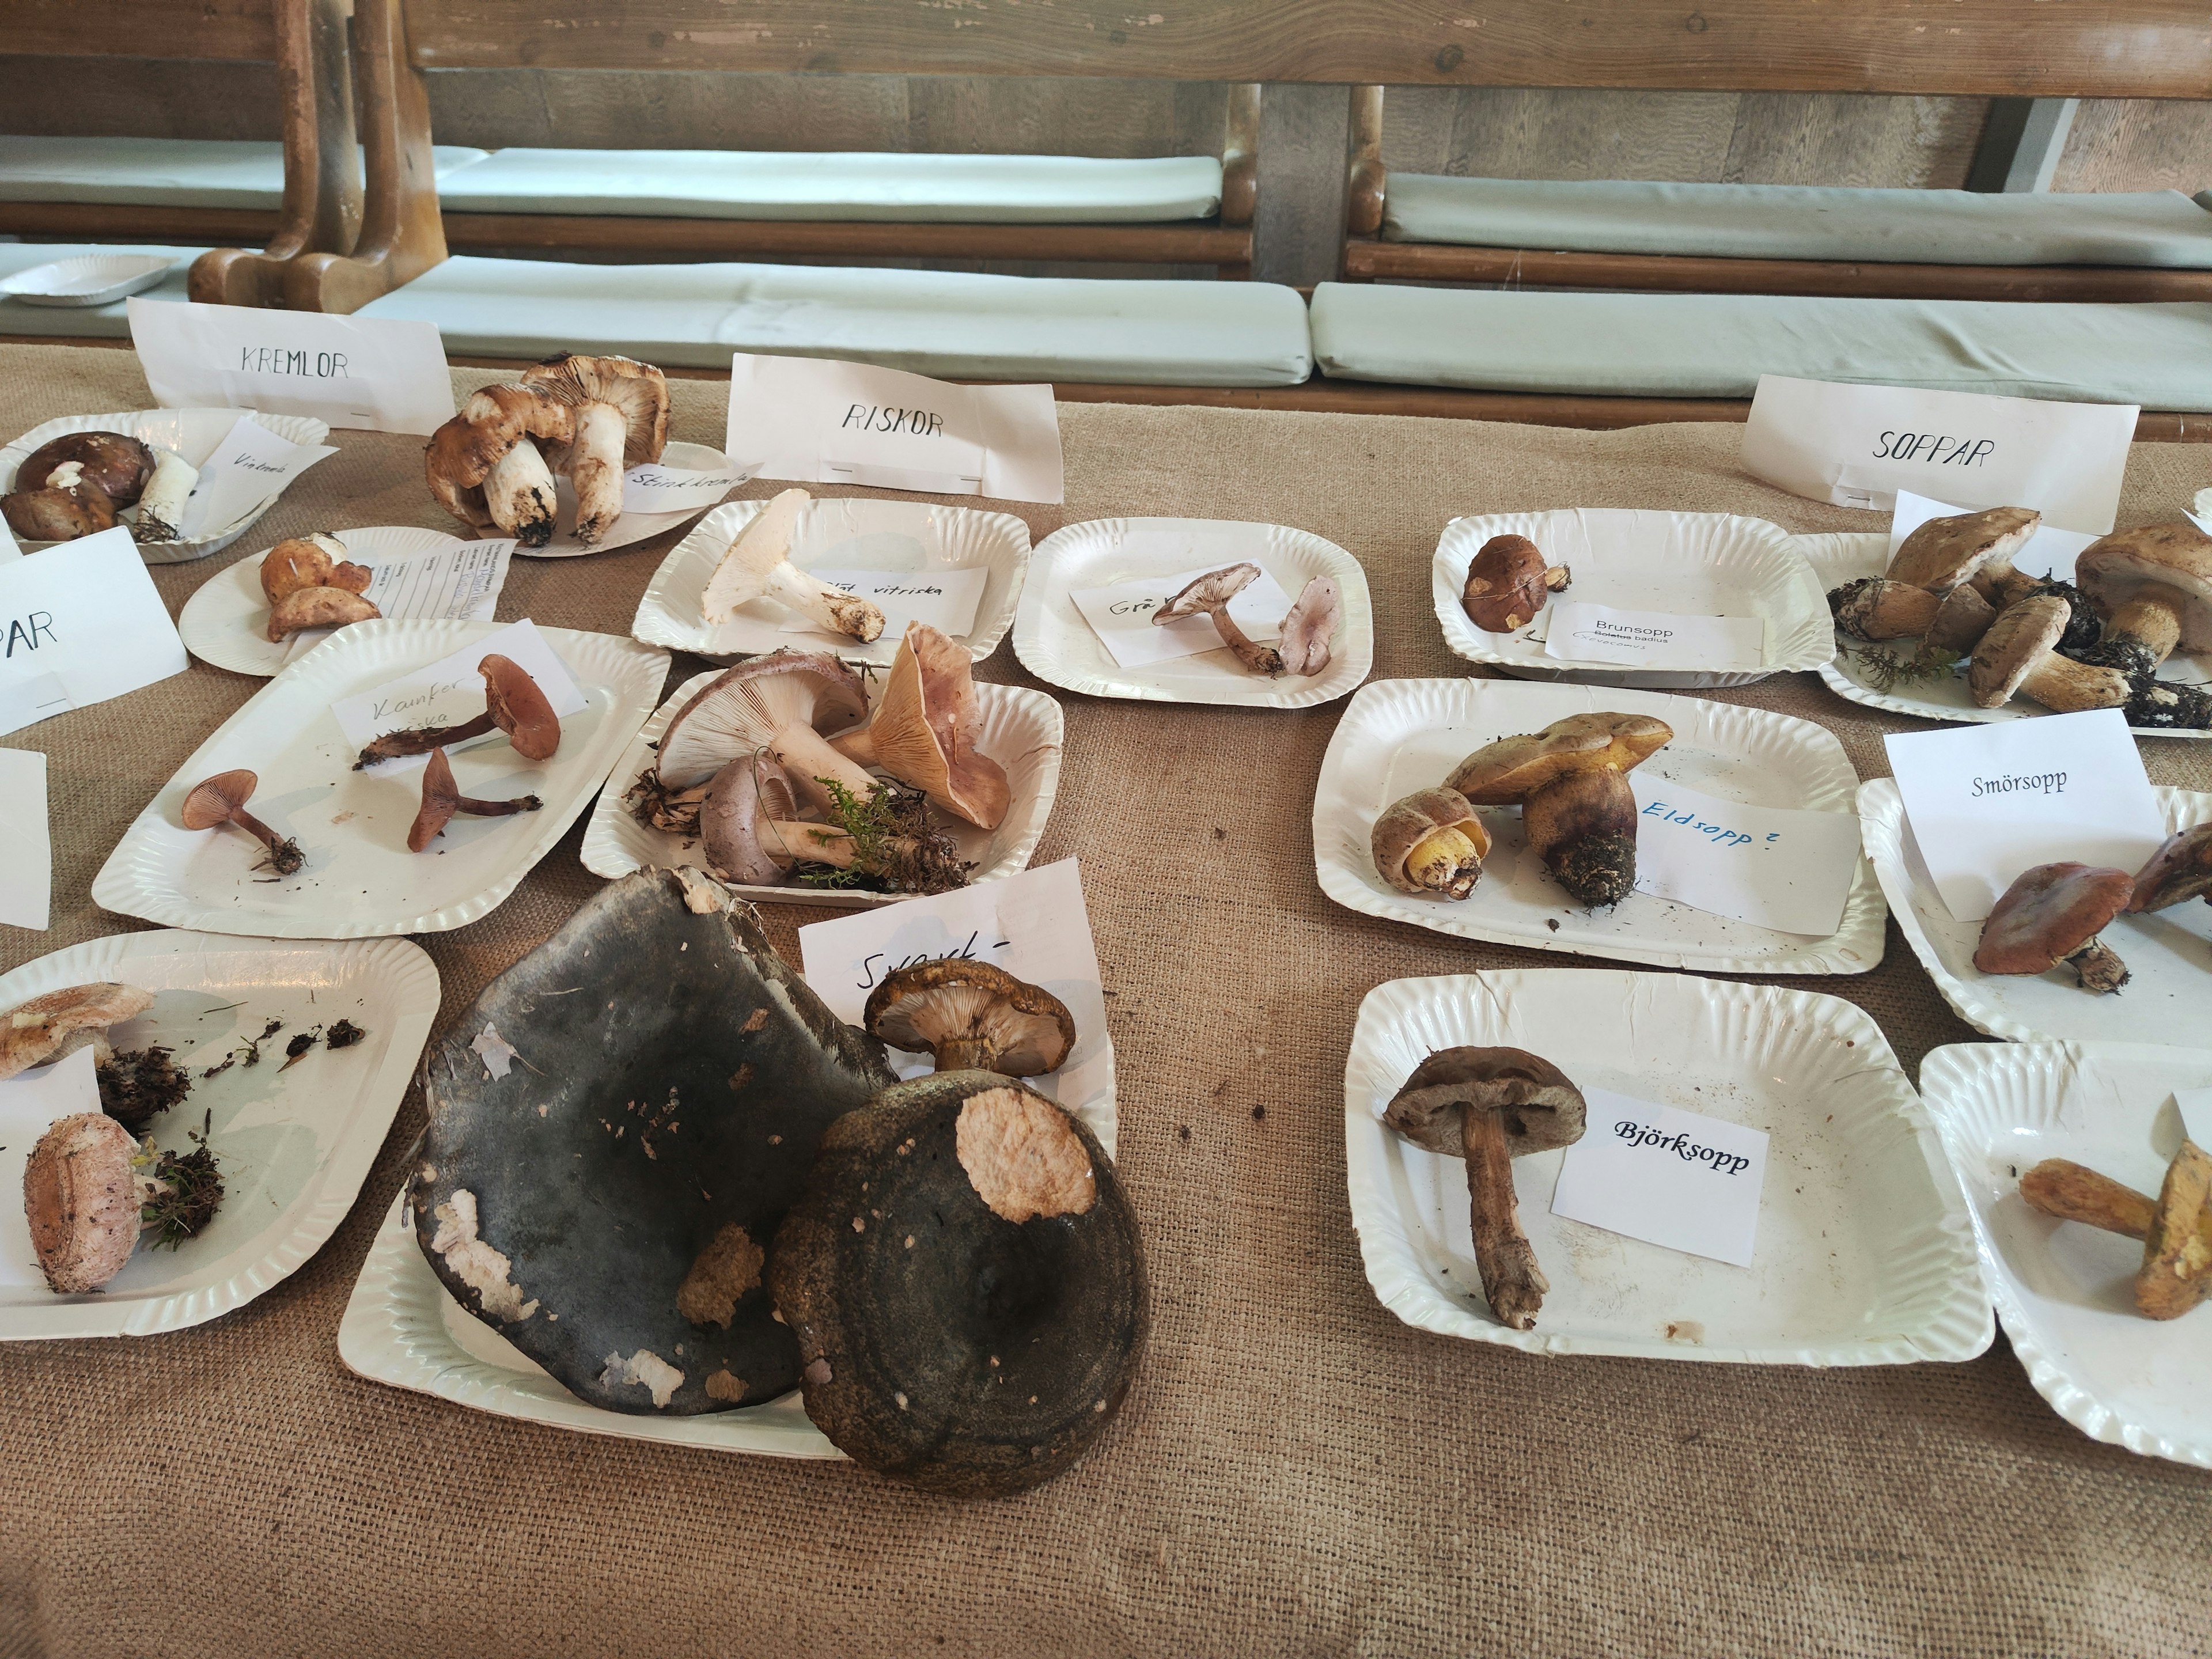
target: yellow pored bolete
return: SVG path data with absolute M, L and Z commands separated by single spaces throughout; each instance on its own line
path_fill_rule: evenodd
M 1414 793 L 1392 804 L 1377 817 L 1370 831 L 1370 851 L 1378 872 L 1391 887 L 1409 895 L 1436 894 L 1454 900 L 1466 899 L 1475 887 L 1492 843 L 1488 830 L 1463 795 L 1449 788 L 1434 787 Z
M 2166 1321 L 2190 1312 L 2212 1292 L 2212 1157 L 2186 1139 L 2169 1165 L 2155 1200 L 2077 1163 L 2063 1159 L 2043 1160 L 2020 1178 L 2021 1195 L 2030 1206 L 2044 1213 L 2144 1241 L 2144 1255 L 2133 1285 L 2136 1309 L 2146 1317 Z
M 1539 732 L 1500 739 L 1470 755 L 1446 782 L 1474 805 L 1522 804 L 1527 842 L 1557 881 L 1582 904 L 1595 907 L 1619 904 L 1635 887 L 1638 806 L 1625 775 L 1670 740 L 1673 731 L 1665 722 L 1646 715 L 1595 712 L 1562 719 Z

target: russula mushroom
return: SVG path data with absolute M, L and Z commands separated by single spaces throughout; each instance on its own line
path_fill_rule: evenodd
M 587 356 L 568 353 L 546 360 L 524 372 L 523 382 L 550 395 L 573 410 L 573 436 L 555 458 L 558 470 L 569 477 L 578 499 L 574 538 L 585 546 L 597 545 L 622 512 L 626 468 L 659 460 L 667 442 L 669 398 L 663 372 L 653 366 L 621 356 Z
M 1073 1017 L 1059 998 L 988 963 L 951 958 L 911 964 L 890 972 L 872 990 L 864 1007 L 863 1025 L 869 1033 L 895 1048 L 931 1053 L 939 1071 L 982 1070 L 1015 1078 L 1054 1072 L 1065 1061 L 1077 1038 Z
M 1997 611 L 1971 584 L 1961 583 L 1942 599 L 1925 631 L 1919 654 L 1922 661 L 1947 666 L 1970 654 L 1994 623 Z
M 797 799 L 783 768 L 765 755 L 746 754 L 730 762 L 708 785 L 699 809 L 698 829 L 702 850 L 714 872 L 726 881 L 764 886 L 779 882 L 802 854 L 792 850 L 792 840 L 771 826 L 799 818 Z
M 46 1282 L 57 1293 L 76 1295 L 98 1291 L 123 1268 L 136 1246 L 141 1228 L 141 1201 L 132 1160 L 139 1148 L 128 1130 L 103 1112 L 69 1115 L 53 1122 L 38 1140 L 27 1163 L 23 1179 L 25 1211 L 33 1244 Z
M 155 453 L 141 441 L 127 434 L 105 431 L 64 434 L 35 449 L 19 466 L 16 477 L 21 483 L 50 479 L 52 473 L 65 464 L 75 464 L 82 479 L 94 484 L 118 509 L 137 504 L 155 467 Z
M 1285 662 L 1277 648 L 1252 641 L 1243 632 L 1228 613 L 1231 599 L 1262 574 L 1259 565 L 1246 562 L 1205 574 L 1185 586 L 1152 615 L 1152 625 L 1164 625 L 1203 616 L 1209 617 L 1224 644 L 1249 672 L 1273 676 L 1284 672 Z
M 738 757 L 763 752 L 778 762 L 808 799 L 827 805 L 831 799 L 823 780 L 830 780 L 863 799 L 878 786 L 866 770 L 831 747 L 822 733 L 840 731 L 860 720 L 866 712 L 866 691 L 857 675 L 828 653 L 784 650 L 739 663 L 703 688 L 672 719 L 661 738 L 655 768 L 663 788 L 679 791 L 709 779 Z
M 314 587 L 331 587 L 358 595 L 367 592 L 373 574 L 368 568 L 347 562 L 347 549 L 342 541 L 328 532 L 313 532 L 307 536 L 281 540 L 265 554 L 258 572 L 261 588 L 273 607 L 291 593 Z
M 2124 706 L 2132 690 L 2127 677 L 2117 669 L 2089 665 L 2059 654 L 2056 647 L 2068 624 L 2071 611 L 2064 599 L 2050 595 L 2025 599 L 2002 609 L 1974 650 L 1966 676 L 1970 696 L 1977 707 L 1999 708 L 2017 692 L 2061 713 Z
M 231 823 L 253 836 L 267 848 L 263 864 L 280 877 L 296 873 L 304 865 L 305 856 L 295 839 L 281 837 L 245 808 L 258 784 L 258 775 L 249 769 L 238 769 L 210 777 L 194 787 L 185 797 L 180 814 L 184 829 L 200 831 Z
M 790 553 L 798 520 L 811 497 L 805 489 L 787 489 L 771 499 L 738 533 L 708 581 L 701 599 L 705 621 L 714 625 L 732 620 L 744 605 L 765 596 L 803 615 L 825 630 L 869 642 L 879 637 L 886 623 L 883 613 L 873 603 L 816 578 L 791 562 Z
M 486 653 L 477 665 L 484 683 L 487 707 L 483 714 L 455 726 L 402 729 L 380 736 L 362 750 L 353 767 L 356 771 L 389 759 L 426 753 L 484 735 L 496 728 L 505 732 L 515 751 L 527 760 L 542 763 L 557 752 L 561 732 L 560 719 L 532 676 L 515 661 L 498 653 Z
M 78 463 L 68 462 L 54 467 L 42 485 L 17 490 L 0 498 L 0 514 L 16 534 L 33 541 L 70 541 L 112 527 L 118 521 L 117 505 L 92 481 L 87 478 Z
M 2212 904 L 2212 820 L 2178 832 L 2166 841 L 2136 874 L 2127 910 L 2135 914 L 2157 912 L 2201 896 Z
M 198 482 L 198 472 L 176 452 L 164 448 L 154 448 L 155 466 L 137 503 L 137 515 L 131 530 L 135 539 L 141 543 L 178 540 L 185 503 Z
M 1148 1286 L 1138 1218 L 1103 1150 L 1081 1121 L 1008 1077 L 970 1071 L 944 1073 L 892 1086 L 829 1128 L 802 1194 L 775 1237 L 767 1275 L 776 1309 L 798 1340 L 805 1411 L 823 1433 L 861 1466 L 896 1481 L 945 1495 L 984 1498 L 1016 1492 L 1060 1474 L 1098 1441 L 1122 1401 L 1141 1357 L 1148 1327 Z
M 1420 790 L 1394 803 L 1377 817 L 1370 831 L 1370 851 L 1378 872 L 1392 888 L 1409 895 L 1435 894 L 1457 901 L 1468 897 L 1477 883 L 1492 842 L 1486 828 L 1465 798 L 1449 787 Z
M 1503 738 L 1468 757 L 1446 781 L 1473 805 L 1522 804 L 1527 841 L 1559 884 L 1581 903 L 1594 907 L 1619 904 L 1633 890 L 1638 808 L 1625 775 L 1672 738 L 1672 727 L 1651 716 L 1591 712 L 1563 719 L 1537 733 Z
M 975 747 L 981 724 L 972 677 L 972 659 L 968 651 L 932 626 L 910 622 L 893 660 L 873 716 L 868 726 L 830 739 L 831 747 L 859 765 L 873 767 L 924 793 L 931 801 L 963 821 L 988 830 L 1003 822 L 1011 801 L 1011 785 L 1004 769 Z
M 1473 1241 L 1485 1297 L 1498 1322 L 1516 1331 L 1532 1328 L 1548 1285 L 1518 1220 L 1510 1161 L 1517 1157 L 1569 1146 L 1582 1138 L 1585 1125 L 1585 1103 L 1577 1086 L 1558 1068 L 1538 1055 L 1514 1048 L 1459 1047 L 1431 1053 L 1411 1074 L 1384 1109 L 1383 1122 L 1415 1145 L 1437 1154 L 1464 1158 L 1472 1206 Z
M 423 775 L 421 804 L 406 840 L 410 852 L 422 853 L 456 814 L 480 817 L 500 817 L 541 810 L 543 801 L 535 793 L 502 800 L 482 800 L 461 794 L 443 749 L 433 749 Z
M 1903 539 L 1884 574 L 1889 580 L 1934 591 L 1938 596 L 1988 570 L 2011 574 L 2010 559 L 2040 527 L 2040 512 L 2015 506 L 1928 520 Z
M 574 436 L 574 411 L 549 391 L 535 385 L 509 384 L 484 387 L 471 395 L 459 414 L 437 428 L 426 448 L 426 479 L 434 500 L 454 517 L 477 531 L 492 525 L 526 546 L 544 546 L 551 537 L 556 512 L 556 483 L 538 446 L 566 447 Z
M 2212 1157 L 2185 1139 L 2166 1173 L 2156 1200 L 2077 1163 L 2063 1159 L 2045 1159 L 2020 1177 L 2020 1194 L 2029 1206 L 2043 1213 L 2141 1240 L 2146 1249 L 2133 1285 L 2137 1310 L 2147 1317 L 2166 1321 L 2188 1313 L 2212 1293 Z
M 2089 866 L 2077 862 L 2061 862 L 2033 866 L 2016 878 L 1984 922 L 1972 961 L 1979 972 L 1997 975 L 2042 975 L 2063 962 L 2075 971 L 2080 986 L 2096 994 L 2113 993 L 2127 983 L 2130 974 L 2119 957 L 2096 936 L 2129 905 L 2135 890 L 2135 879 L 2122 871 Z
M 1939 595 L 1925 588 L 1881 578 L 1863 578 L 1834 589 L 1826 596 L 1837 629 L 1853 637 L 1872 643 L 1926 635 L 1942 602 Z
M 2095 659 L 2130 672 L 2148 673 L 2179 647 L 2194 653 L 2212 653 L 2212 538 L 2189 524 L 2165 524 L 2106 535 L 2083 550 L 2077 557 L 2075 582 L 2105 620 L 2105 630 Z
M 1276 650 L 1288 672 L 1309 678 L 1322 673 L 1330 662 L 1332 641 L 1341 611 L 1340 589 L 1333 577 L 1315 576 L 1304 586 L 1282 623 Z
M 112 1052 L 106 1036 L 108 1028 L 136 1018 L 153 1004 L 153 994 L 126 984 L 100 981 L 64 988 L 38 996 L 0 1015 L 0 1080 L 59 1060 L 78 1048 L 91 1045 L 97 1059 L 106 1059 Z
M 1516 533 L 1492 537 L 1480 547 L 1470 562 L 1462 596 L 1462 609 L 1477 627 L 1492 633 L 1508 633 L 1527 625 L 1542 611 L 1551 592 L 1565 590 L 1571 584 L 1571 569 L 1565 566 L 1552 567 L 1534 542 Z

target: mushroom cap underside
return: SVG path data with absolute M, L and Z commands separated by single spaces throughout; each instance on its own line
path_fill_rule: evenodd
M 1531 1052 L 1511 1047 L 1462 1046 L 1433 1052 L 1411 1073 L 1385 1109 L 1385 1124 L 1425 1149 L 1448 1156 L 1463 1156 L 1463 1115 L 1469 1109 L 1499 1112 L 1510 1154 L 1516 1157 L 1568 1146 L 1582 1139 L 1586 1121 L 1586 1104 L 1577 1087 L 1554 1064 Z
M 1060 1067 L 1074 1045 L 1076 1033 L 1071 1013 L 1058 997 L 992 964 L 955 958 L 913 964 L 890 973 L 872 992 L 863 1010 L 865 1028 L 890 1046 L 908 1052 L 934 1052 L 949 1043 L 981 1040 L 995 1057 L 995 1068 L 1010 1075 L 1035 1076 Z
M 1241 562 L 1200 575 L 1174 595 L 1152 615 L 1152 622 L 1158 626 L 1206 614 L 1224 605 L 1261 575 L 1261 566 L 1250 562 Z
M 632 466 L 659 460 L 665 449 L 670 404 L 665 376 L 659 368 L 624 356 L 563 353 L 525 370 L 522 381 L 573 407 L 589 403 L 604 403 L 620 410 L 625 424 L 624 465 Z
M 1633 769 L 1673 738 L 1673 730 L 1665 722 L 1647 715 L 1595 712 L 1566 717 L 1534 733 L 1504 738 L 1469 755 L 1445 781 L 1475 805 L 1512 804 L 1558 778 L 1574 772 L 1604 768 L 1625 771 Z
M 771 735 L 789 724 L 805 724 L 823 732 L 838 732 L 864 718 L 867 708 L 865 688 L 856 674 L 829 653 L 782 650 L 738 664 L 708 684 L 677 713 L 663 732 L 655 767 L 664 785 L 682 789 L 711 778 L 732 759 L 767 748 Z
M 2089 942 L 2126 907 L 2134 892 L 2135 880 L 2127 872 L 2073 862 L 2057 862 L 2031 867 L 2014 881 L 1984 921 L 1973 958 L 1978 970 L 1991 975 L 2029 975 L 2044 973 Z
M 1394 888 L 1414 893 L 1422 890 L 1405 878 L 1405 866 L 1409 855 L 1424 839 L 1439 830 L 1457 829 L 1474 844 L 1477 858 L 1487 857 L 1492 842 L 1486 825 L 1459 792 L 1441 787 L 1415 792 L 1389 805 L 1376 818 L 1370 830 L 1370 853 L 1379 871 Z
M 249 801 L 258 785 L 258 775 L 248 769 L 236 769 L 203 780 L 188 793 L 181 808 L 181 822 L 187 830 L 204 830 L 228 821 L 232 815 Z
M 2033 536 L 2041 522 L 2039 511 L 2020 507 L 2007 507 L 1926 520 L 1905 538 L 1885 573 L 1888 580 L 1941 591 L 1963 582 L 1986 565 L 2005 562 Z
M 152 1006 L 155 999 L 151 992 L 118 982 L 98 981 L 58 988 L 32 999 L 0 1015 L 0 1079 L 10 1078 L 31 1067 L 47 1064 L 89 1042 L 109 1027 L 137 1018 Z

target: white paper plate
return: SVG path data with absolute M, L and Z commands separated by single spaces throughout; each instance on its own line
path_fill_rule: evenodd
M 293 943 L 162 931 L 125 933 L 88 942 L 33 961 L 0 978 L 0 1008 L 70 985 L 108 979 L 157 993 L 149 1013 L 112 1030 L 118 1048 L 166 1043 L 193 1073 L 191 1095 L 152 1126 L 159 1146 L 183 1153 L 211 1108 L 210 1143 L 221 1161 L 226 1200 L 210 1227 L 172 1252 L 144 1243 L 101 1293 L 58 1297 L 40 1284 L 0 1287 L 0 1340 L 151 1334 L 204 1322 L 252 1300 L 291 1273 L 322 1246 L 352 1206 L 405 1091 L 440 1005 L 440 978 L 428 954 L 406 939 Z M 343 1016 L 367 1030 L 359 1045 L 334 1054 L 319 1046 L 280 1076 L 286 1037 Z M 17 1196 L 32 1142 L 11 1134 L 0 1162 L 9 1232 L 27 1261 L 29 1247 Z M 234 1066 L 214 1080 L 201 1075 L 273 1018 L 286 1022 L 257 1066 Z
M 963 858 L 977 865 L 975 882 L 1004 878 L 1026 869 L 1044 830 L 1054 799 L 1062 757 L 1063 720 L 1058 702 L 1041 691 L 981 682 L 975 686 L 982 728 L 978 750 L 1006 768 L 1013 794 L 1008 813 L 995 832 L 951 823 Z M 638 823 L 620 799 L 653 757 L 652 749 L 676 711 L 720 674 L 711 670 L 686 682 L 647 721 L 622 753 L 587 823 L 580 854 L 585 867 L 611 880 L 647 866 L 707 867 L 696 844 Z M 902 896 L 842 890 L 732 884 L 730 890 L 753 902 L 791 902 L 845 908 L 872 908 L 897 902 Z
M 270 608 L 260 586 L 261 557 L 248 556 L 208 577 L 186 601 L 178 621 L 179 632 L 187 650 L 203 660 L 229 672 L 268 678 L 282 669 L 292 641 L 270 641 L 264 635 Z M 349 560 L 368 566 L 410 558 L 460 544 L 460 538 L 442 532 L 411 526 L 378 526 L 327 532 L 345 544 Z
M 30 268 L 0 280 L 0 294 L 27 304 L 52 307 L 82 307 L 103 305 L 157 285 L 174 266 L 178 259 L 154 255 L 109 254 L 80 256 Z
M 1923 1098 L 1966 1194 L 1984 1270 L 2012 1348 L 2036 1389 L 2063 1419 L 2093 1438 L 2141 1453 L 2212 1468 L 2212 1315 L 2202 1310 L 2170 1322 L 2148 1320 L 2134 1311 L 2130 1283 L 2143 1255 L 2138 1242 L 2036 1212 L 2018 1195 L 2018 1176 L 2046 1158 L 2066 1158 L 2154 1196 L 2182 1133 L 2168 1097 L 2175 1089 L 2212 1086 L 2212 1054 L 2119 1042 L 1953 1045 L 1931 1051 L 1922 1064 Z
M 1854 810 L 1857 777 L 1838 740 L 1819 725 L 1773 713 L 1649 691 L 1506 680 L 1384 680 L 1360 688 L 1331 738 L 1317 781 L 1313 823 L 1316 869 L 1322 891 L 1346 908 L 1461 937 L 1674 967 L 1755 974 L 1859 974 L 1876 967 L 1884 951 L 1884 904 L 1871 869 L 1862 858 L 1838 932 L 1825 940 L 1729 920 L 1638 892 L 1608 913 L 1578 908 L 1527 850 L 1517 808 L 1480 808 L 1494 841 L 1480 881 L 1467 901 L 1409 896 L 1388 886 L 1374 868 L 1369 845 L 1373 821 L 1391 801 L 1442 781 L 1465 756 L 1498 737 L 1536 731 L 1568 714 L 1603 710 L 1648 714 L 1667 720 L 1676 735 L 1640 769 L 1723 799 L 1772 807 L 1845 811 Z
M 587 546 L 576 541 L 574 533 L 577 502 L 568 477 L 556 475 L 556 514 L 554 536 L 544 547 L 516 546 L 519 557 L 569 558 L 614 550 L 674 529 L 710 509 L 702 507 L 672 513 L 620 514 L 599 544 Z M 725 453 L 706 446 L 681 442 L 667 443 L 660 464 L 667 468 L 701 471 L 728 470 L 732 465 Z
M 1432 601 L 1448 646 L 1461 657 L 1522 677 L 1651 688 L 1702 688 L 1750 684 L 1780 672 L 1819 668 L 1835 654 L 1832 627 L 1823 590 L 1784 531 L 1768 521 L 1743 516 L 1645 510 L 1576 508 L 1454 519 L 1442 533 L 1432 563 Z M 1573 580 L 1565 599 L 1685 616 L 1756 617 L 1766 625 L 1763 666 L 1741 671 L 1639 669 L 1547 656 L 1539 624 L 1507 635 L 1487 634 L 1470 621 L 1460 600 L 1474 556 L 1491 538 L 1508 534 L 1523 535 L 1542 550 L 1549 564 L 1571 566 Z
M 269 682 L 208 738 L 133 822 L 94 882 L 93 898 L 106 908 L 170 925 L 292 938 L 349 938 L 451 930 L 479 918 L 503 901 L 578 816 L 653 707 L 665 675 L 666 658 L 622 637 L 550 628 L 538 630 L 567 666 L 590 706 L 564 720 L 559 752 L 543 765 L 526 762 L 502 739 L 453 750 L 451 762 L 463 792 L 490 799 L 535 793 L 545 802 L 541 811 L 501 818 L 456 817 L 429 852 L 409 854 L 404 838 L 420 805 L 420 767 L 353 772 L 354 754 L 329 706 L 452 654 L 501 623 L 378 619 L 342 629 Z M 239 830 L 185 831 L 178 820 L 184 796 L 204 778 L 242 766 L 260 775 L 250 810 L 280 834 L 296 836 L 307 857 L 301 873 L 278 882 L 254 868 L 261 848 Z
M 1875 1022 L 1856 1006 L 1823 994 L 1652 974 L 1554 969 L 1386 981 L 1364 999 L 1347 1060 L 1346 1124 L 1349 1198 L 1367 1275 L 1382 1304 L 1413 1326 L 1538 1353 L 1571 1353 L 1825 1366 L 1968 1359 L 1987 1348 L 1994 1330 L 1962 1197 L 1927 1116 Z M 1753 1267 L 1742 1268 L 1673 1251 L 1549 1213 L 1564 1151 L 1529 1155 L 1513 1162 L 1520 1218 L 1551 1286 L 1533 1331 L 1510 1331 L 1489 1316 L 1473 1255 L 1464 1164 L 1419 1149 L 1379 1122 L 1380 1111 L 1418 1064 L 1434 1050 L 1463 1044 L 1517 1046 L 1553 1060 L 1582 1087 L 1599 1087 L 1765 1131 L 1771 1138 Z
M 1027 525 L 1014 515 L 933 503 L 817 497 L 801 510 L 791 556 L 799 568 L 905 572 L 983 567 L 988 573 L 973 625 L 963 641 L 976 660 L 990 654 L 1006 634 L 1032 556 Z M 723 503 L 676 546 L 653 576 L 636 611 L 632 632 L 640 641 L 723 661 L 787 647 L 832 650 L 843 659 L 888 665 L 900 643 L 893 630 L 869 643 L 817 630 L 785 631 L 794 614 L 773 599 L 755 600 L 726 624 L 708 625 L 700 604 L 706 585 L 736 535 L 766 504 L 750 501 Z
M 1869 649 L 1900 650 L 1908 656 L 1918 647 L 1911 639 L 1875 647 L 1838 634 L 1833 659 L 1820 667 L 1820 678 L 1835 694 L 1863 706 L 1930 720 L 1954 723 L 1987 723 L 2044 715 L 2052 712 L 2024 697 L 2017 697 L 1994 709 L 1973 705 L 1963 674 L 1946 679 L 1917 682 L 1898 691 L 1882 692 L 1869 681 L 1859 653 Z M 1887 537 L 1882 534 L 1837 533 L 1791 538 L 1793 544 L 1811 565 L 1823 592 L 1864 576 L 1882 574 L 1887 565 Z M 2159 667 L 2158 678 L 2177 683 L 2203 685 L 2212 682 L 2212 657 L 2177 653 Z M 2212 738 L 2212 732 L 2135 726 L 2136 736 L 2189 740 Z
M 0 450 L 0 492 L 13 491 L 17 469 L 36 450 L 54 438 L 79 432 L 111 431 L 137 438 L 147 444 L 173 450 L 196 468 L 206 462 L 240 417 L 250 413 L 259 426 L 295 445 L 322 445 L 330 435 L 326 424 L 314 418 L 225 408 L 222 409 L 161 409 L 58 418 L 38 425 Z M 189 562 L 212 554 L 235 541 L 279 499 L 274 494 L 225 526 L 210 533 L 175 541 L 137 543 L 140 556 L 149 564 Z M 121 514 L 124 522 L 135 524 L 137 510 L 134 505 Z M 64 544 L 33 542 L 30 548 Z
M 2080 988 L 2068 969 L 2034 975 L 1985 975 L 1972 965 L 1982 924 L 1955 921 L 1936 890 L 1910 837 L 1899 789 L 1892 778 L 1866 782 L 1858 793 L 1863 842 L 1904 936 L 1949 1005 L 1965 1021 L 1990 1036 L 2017 1042 L 2047 1040 L 2178 1044 L 2212 1050 L 2212 907 L 2195 901 L 2153 914 L 2119 916 L 2100 935 L 2131 970 L 2130 981 L 2119 993 L 2100 996 Z M 2212 794 L 2162 787 L 2154 790 L 2169 834 L 2212 817 Z
M 1316 706 L 1342 697 L 1364 680 L 1372 668 L 1374 632 L 1370 599 L 1363 568 L 1349 553 L 1318 536 L 1284 526 L 1221 520 L 1138 518 L 1086 521 L 1066 526 L 1038 545 L 1035 576 L 1024 591 L 1015 621 L 1013 643 L 1018 658 L 1037 678 L 1079 694 L 1131 699 L 1288 709 Z M 1075 607 L 1069 592 L 1208 566 L 1217 567 L 1248 560 L 1259 564 L 1293 599 L 1313 576 L 1333 576 L 1340 587 L 1341 616 L 1329 664 L 1321 675 L 1267 677 L 1246 671 L 1225 648 L 1134 668 L 1121 667 Z M 1177 539 L 1134 555 L 1124 552 L 1123 539 L 1132 532 Z

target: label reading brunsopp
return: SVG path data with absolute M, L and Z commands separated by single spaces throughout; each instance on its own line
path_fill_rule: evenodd
M 1551 1206 L 1552 1213 L 1677 1251 L 1746 1267 L 1753 1261 L 1768 1139 L 1765 1131 L 1592 1087 L 1583 1091 L 1588 1115 L 1583 1139 L 1565 1149 Z

